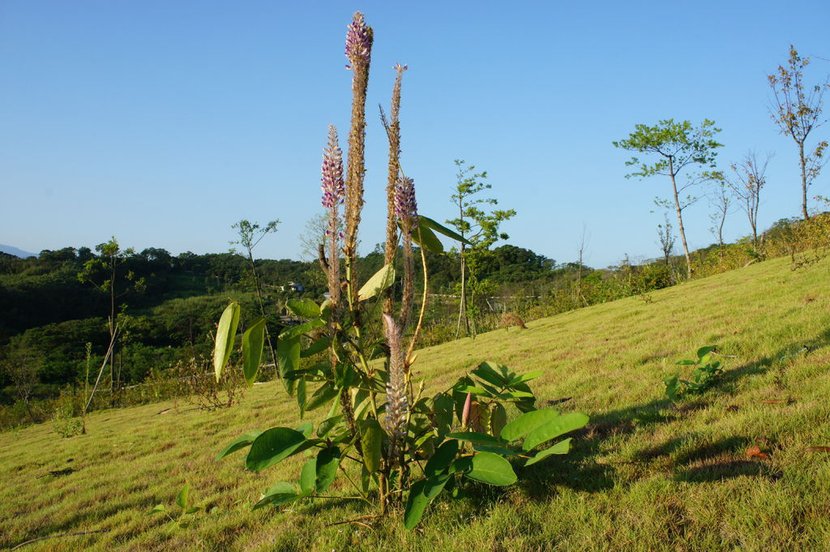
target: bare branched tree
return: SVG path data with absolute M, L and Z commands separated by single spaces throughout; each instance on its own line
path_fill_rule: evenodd
M 758 248 L 758 237 L 757 230 L 761 191 L 766 186 L 766 171 L 769 161 L 773 157 L 773 153 L 767 153 L 761 162 L 754 151 L 749 151 L 741 162 L 731 164 L 732 175 L 727 180 L 728 185 L 741 208 L 747 216 L 752 232 L 753 247 Z
M 725 182 L 722 178 L 710 196 L 710 204 L 715 210 L 710 215 L 710 221 L 712 222 L 711 233 L 718 239 L 718 245 L 722 247 L 724 245 L 723 230 L 727 216 L 732 205 L 732 197 Z
M 791 45 L 786 66 L 780 65 L 775 72 L 767 77 L 773 92 L 773 100 L 770 109 L 772 119 L 782 133 L 791 136 L 798 148 L 801 174 L 802 215 L 805 220 L 809 219 L 807 204 L 807 189 L 818 175 L 825 162 L 824 153 L 829 143 L 825 140 L 819 141 L 812 151 L 805 150 L 807 140 L 812 131 L 821 126 L 827 120 L 822 120 L 823 94 L 830 86 L 830 78 L 825 78 L 824 82 L 808 86 L 804 81 L 804 71 L 810 62 L 810 57 L 801 57 L 795 47 Z

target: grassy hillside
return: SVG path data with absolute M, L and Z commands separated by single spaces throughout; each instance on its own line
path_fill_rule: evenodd
M 502 330 L 420 351 L 416 369 L 432 391 L 449 386 L 460 374 L 482 360 L 495 360 L 520 371 L 545 370 L 535 388 L 539 397 L 591 415 L 591 424 L 575 440 L 575 450 L 568 456 L 528 468 L 516 488 L 490 490 L 456 501 L 440 498 L 417 531 L 405 532 L 398 518 L 372 527 L 332 523 L 371 513 L 360 501 L 320 500 L 279 511 L 249 509 L 263 490 L 275 481 L 296 479 L 302 458 L 258 474 L 245 472 L 239 455 L 216 462 L 213 457 L 226 443 L 247 430 L 297 423 L 295 410 L 276 383 L 250 389 L 241 407 L 208 414 L 183 405 L 161 404 L 95 413 L 89 420 L 89 435 L 60 439 L 48 424 L 0 434 L 0 503 L 0 547 L 11 547 L 36 537 L 87 532 L 31 543 L 26 550 L 130 549 L 137 550 L 205 549 L 278 550 L 336 549 L 489 550 L 596 550 L 830 549 L 830 454 L 810 447 L 830 446 L 830 258 L 793 272 L 787 259 L 778 259 L 650 294 L 650 299 L 635 297 L 532 322 L 527 330 Z M 679 369 L 673 364 L 706 344 L 718 344 L 726 370 L 721 382 L 705 394 L 674 406 L 664 398 L 663 376 Z M 191 498 L 206 511 L 184 517 L 181 525 L 148 511 L 160 501 L 173 510 L 176 493 L 187 480 L 191 486 Z M 747 456 L 747 448 L 757 445 L 768 457 Z

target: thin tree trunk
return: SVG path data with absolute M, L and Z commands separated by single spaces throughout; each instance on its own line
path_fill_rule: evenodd
M 466 297 L 467 293 L 466 270 L 466 259 L 465 252 L 466 252 L 464 244 L 462 242 L 460 254 L 461 280 L 460 301 L 458 321 L 457 322 L 456 338 L 458 338 L 461 330 L 462 319 L 464 323 L 465 336 L 469 335 L 469 320 L 467 314 L 467 306 Z
M 678 222 L 678 229 L 685 256 L 687 267 L 687 279 L 690 279 L 692 272 L 691 261 L 686 238 L 682 215 L 682 209 L 680 203 L 673 166 L 673 160 L 669 156 L 669 172 L 673 188 L 673 191 Z
M 249 261 L 251 268 L 252 275 L 254 279 L 255 286 L 255 290 L 262 318 L 266 318 L 262 293 L 260 283 L 252 254 L 252 250 L 248 248 Z M 276 355 L 266 319 L 264 327 L 265 338 L 269 351 L 272 363 L 275 370 L 276 378 L 279 379 L 280 375 L 277 365 Z
M 802 215 L 805 220 L 809 220 L 809 214 L 807 208 L 807 185 L 806 162 L 804 151 L 804 143 L 799 141 L 799 150 L 801 170 L 802 200 Z
M 114 338 L 115 334 L 114 330 L 115 326 L 116 307 L 115 304 L 115 278 L 116 274 L 115 267 L 115 257 L 110 257 L 111 267 L 110 293 L 111 303 L 111 312 L 109 322 L 109 331 L 114 353 L 110 357 L 110 384 L 111 388 L 110 399 L 110 405 L 115 407 L 115 395 L 114 360 L 115 342 Z

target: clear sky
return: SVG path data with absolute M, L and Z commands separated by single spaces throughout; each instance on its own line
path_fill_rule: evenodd
M 767 111 L 771 95 L 765 76 L 785 62 L 790 42 L 813 59 L 808 76 L 814 81 L 830 75 L 830 2 L 695 1 L 647 2 L 395 2 L 95 0 L 78 1 L 0 0 L 0 242 L 31 251 L 101 243 L 114 234 L 124 247 L 163 247 L 174 253 L 225 251 L 234 234 L 230 226 L 242 217 L 254 221 L 282 220 L 279 231 L 259 244 L 257 257 L 300 258 L 298 237 L 308 219 L 320 211 L 319 168 L 329 122 L 347 135 L 351 73 L 344 69 L 343 39 L 353 11 L 362 10 L 375 33 L 368 107 L 366 208 L 360 240 L 367 251 L 383 239 L 386 143 L 377 115 L 377 104 L 388 105 L 396 62 L 408 64 L 402 98 L 403 168 L 416 182 L 420 212 L 441 221 L 453 216 L 448 199 L 455 181 L 454 159 L 463 159 L 487 171 L 500 207 L 517 209 L 518 215 L 505 226 L 511 242 L 562 262 L 574 260 L 584 227 L 587 239 L 586 262 L 594 266 L 614 265 L 626 253 L 635 259 L 659 256 L 656 227 L 663 217 L 652 198 L 670 191 L 665 179 L 625 180 L 627 154 L 610 143 L 627 136 L 636 123 L 653 123 L 664 118 L 714 121 L 722 128 L 720 162 L 724 169 L 750 149 L 774 153 L 760 214 L 761 227 L 800 212 L 796 146 L 774 128 Z M 692 248 L 712 244 L 706 200 L 687 210 L 687 231 Z M 729 240 L 749 232 L 743 214 L 735 211 L 726 224 Z M 810 192 L 830 196 L 829 167 Z M 817 132 L 830 138 L 830 124 Z

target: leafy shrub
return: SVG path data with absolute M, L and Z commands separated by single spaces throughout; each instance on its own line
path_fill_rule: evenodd
M 518 327 L 522 329 L 528 329 L 523 319 L 519 315 L 514 312 L 506 312 L 502 314 L 500 321 L 500 327 L 507 329 L 510 327 Z
M 56 433 L 65 438 L 79 435 L 85 432 L 84 422 L 81 416 L 81 413 L 83 408 L 82 397 L 80 397 L 69 388 L 61 391 L 59 398 L 55 402 L 52 417 L 52 426 Z
M 210 361 L 201 356 L 184 361 L 180 361 L 170 370 L 177 383 L 177 396 L 183 396 L 203 410 L 214 410 L 222 408 L 229 408 L 240 401 L 244 393 L 244 379 L 238 370 L 226 370 L 218 380 L 214 377 L 214 373 L 211 369 Z

